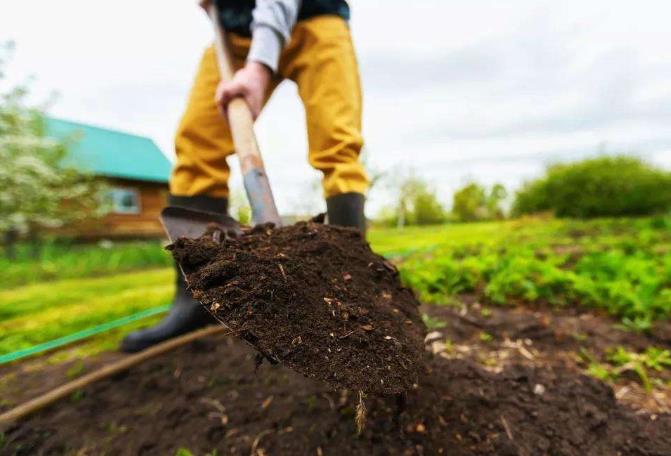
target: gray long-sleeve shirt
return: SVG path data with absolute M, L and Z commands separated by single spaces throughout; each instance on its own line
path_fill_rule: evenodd
M 296 23 L 302 0 L 256 0 L 256 6 L 253 12 L 253 19 L 251 27 L 252 35 L 252 41 L 247 60 L 259 62 L 269 67 L 272 71 L 276 72 L 281 51 L 288 40 Z

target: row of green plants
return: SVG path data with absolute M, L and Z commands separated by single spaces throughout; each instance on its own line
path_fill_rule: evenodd
M 582 350 L 579 355 L 587 367 L 587 372 L 591 375 L 605 381 L 614 381 L 627 372 L 633 372 L 638 378 L 645 390 L 649 393 L 653 390 L 653 384 L 663 384 L 664 382 L 659 374 L 671 368 L 671 351 L 662 348 L 651 346 L 639 353 L 627 350 L 625 347 L 619 346 L 610 350 L 604 361 L 600 362 L 588 351 Z
M 424 302 L 448 303 L 461 294 L 477 294 L 489 303 L 497 305 L 514 305 L 518 303 L 544 304 L 557 307 L 580 306 L 599 309 L 619 318 L 626 326 L 639 330 L 648 330 L 654 321 L 671 317 L 671 218 L 627 219 L 609 221 L 557 223 L 520 223 L 505 234 L 487 241 L 477 240 L 457 244 L 448 242 L 428 254 L 413 255 L 401 264 L 401 271 L 405 282 L 419 293 Z

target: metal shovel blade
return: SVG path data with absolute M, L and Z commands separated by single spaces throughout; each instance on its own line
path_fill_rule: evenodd
M 169 206 L 162 210 L 160 218 L 162 224 L 171 242 L 174 242 L 181 237 L 192 238 L 197 238 L 204 234 L 208 227 L 213 224 L 219 227 L 223 230 L 234 230 L 239 233 L 240 231 L 240 226 L 237 221 L 227 215 L 189 209 L 173 206 Z

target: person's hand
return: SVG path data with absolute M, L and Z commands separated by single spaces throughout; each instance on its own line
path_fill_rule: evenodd
M 271 70 L 266 66 L 258 62 L 250 61 L 241 69 L 237 71 L 231 81 L 221 81 L 216 89 L 215 102 L 221 113 L 225 116 L 227 106 L 232 99 L 238 97 L 244 98 L 248 105 L 252 114 L 254 121 L 259 116 L 270 80 L 272 75 Z

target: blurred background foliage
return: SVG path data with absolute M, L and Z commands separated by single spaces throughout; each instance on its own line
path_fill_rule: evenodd
M 429 225 L 450 222 L 471 222 L 503 219 L 543 213 L 563 218 L 580 218 L 644 216 L 667 213 L 671 208 L 671 173 L 638 157 L 630 155 L 605 155 L 576 161 L 549 165 L 542 176 L 523 184 L 512 196 L 502 184 L 495 184 L 488 188 L 475 181 L 469 182 L 454 192 L 450 209 L 446 209 L 445 200 L 433 188 L 428 181 L 412 172 L 405 177 L 392 179 L 392 183 L 397 189 L 398 196 L 396 204 L 386 207 L 373 219 L 373 223 L 383 226 Z
M 31 105 L 28 101 L 29 90 L 27 84 L 7 88 L 0 92 L 0 190 L 0 230 L 7 258 L 15 256 L 15 243 L 20 237 L 29 238 L 36 247 L 45 230 L 63 227 L 67 224 L 100 216 L 104 210 L 102 200 L 103 184 L 86 173 L 75 168 L 63 165 L 63 160 L 67 152 L 67 142 L 56 141 L 46 136 L 43 113 L 45 106 Z M 5 70 L 13 45 L 7 42 L 0 49 L 0 83 L 4 78 Z
M 544 176 L 526 183 L 516 194 L 512 210 L 514 216 L 549 211 L 560 217 L 586 218 L 648 215 L 668 211 L 671 206 L 671 174 L 648 163 L 634 156 L 619 155 L 598 157 L 570 163 L 555 164 L 548 167 Z

